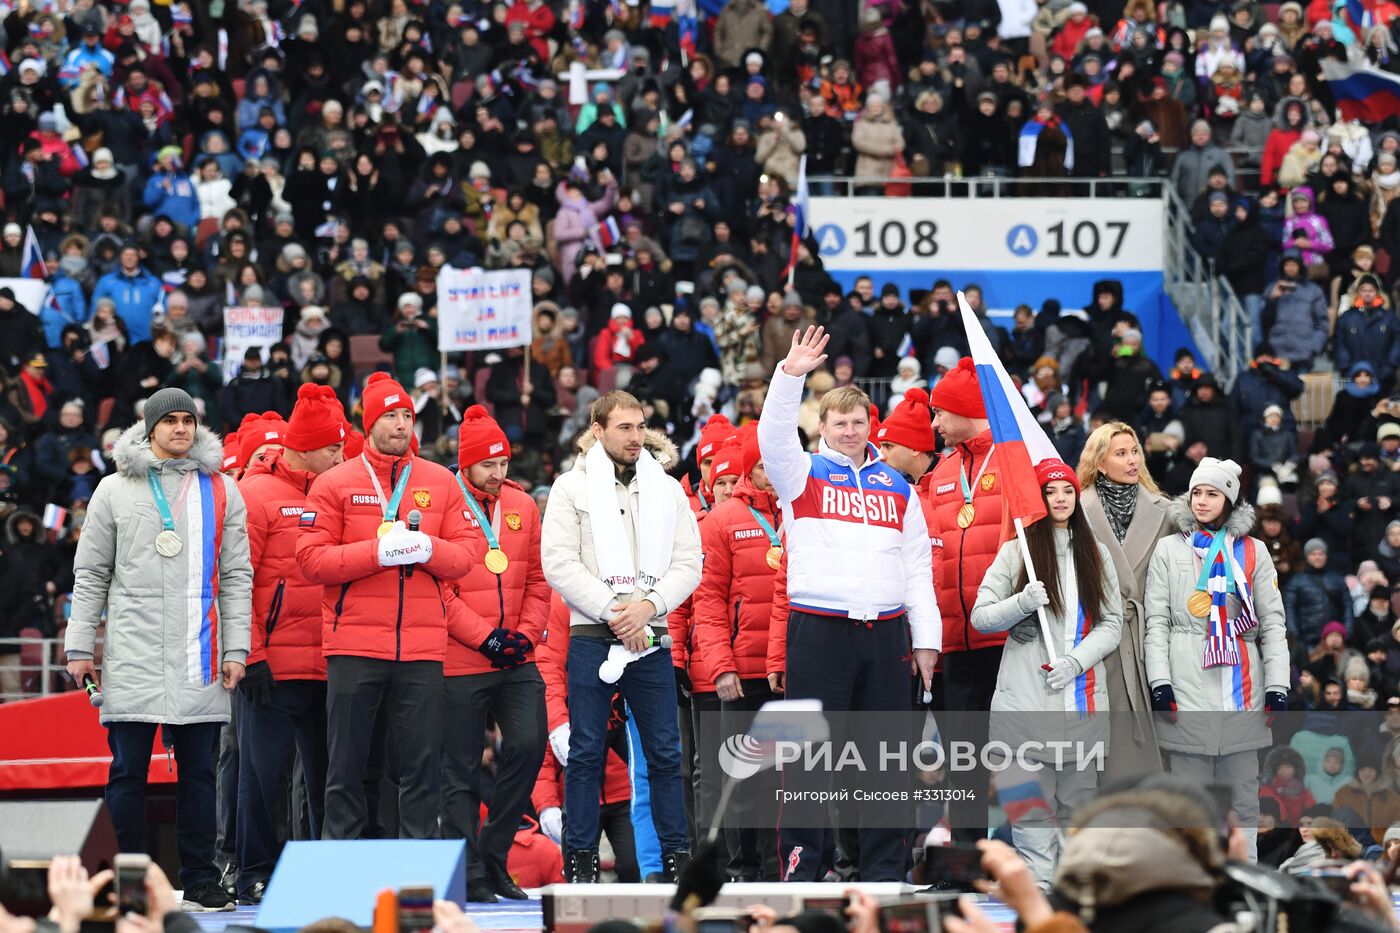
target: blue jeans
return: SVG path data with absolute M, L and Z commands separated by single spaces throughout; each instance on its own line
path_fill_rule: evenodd
M 603 682 L 597 672 L 607 657 L 610 645 L 598 639 L 578 637 L 570 639 L 567 662 L 570 735 L 568 764 L 564 777 L 565 825 L 564 852 L 572 852 L 597 848 L 601 783 L 606 762 L 608 725 L 614 693 L 622 693 L 639 732 L 648 770 L 652 818 L 664 853 L 689 850 L 684 801 L 675 679 L 669 651 L 659 650 L 628 664 L 616 685 Z
M 176 795 L 176 839 L 180 862 L 179 877 L 185 890 L 203 883 L 217 883 L 219 876 L 215 863 L 215 759 L 222 723 L 203 723 L 170 726 L 178 772 Z M 152 750 L 159 724 L 140 722 L 112 722 L 107 725 L 108 743 L 113 756 L 105 794 L 120 852 L 148 853 L 146 801 L 146 788 Z

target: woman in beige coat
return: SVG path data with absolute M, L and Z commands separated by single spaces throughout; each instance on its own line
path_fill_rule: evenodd
M 887 178 L 892 174 L 896 156 L 904 151 L 904 140 L 901 128 L 883 99 L 872 93 L 867 100 L 865 108 L 853 126 L 851 140 L 852 146 L 858 154 L 854 173 L 859 178 Z M 883 185 L 864 185 L 857 188 L 857 193 L 880 195 L 883 191 Z
M 1144 668 L 1145 589 L 1148 567 L 1157 541 L 1172 532 L 1168 512 L 1169 502 L 1148 472 L 1135 430 L 1123 422 L 1109 422 L 1096 429 L 1087 439 L 1076 471 L 1084 492 L 1081 505 L 1096 539 L 1107 549 L 1123 599 L 1122 634 L 1117 649 L 1104 660 L 1111 709 L 1115 711 L 1107 776 L 1116 777 L 1162 770 L 1151 714 L 1151 699 Z

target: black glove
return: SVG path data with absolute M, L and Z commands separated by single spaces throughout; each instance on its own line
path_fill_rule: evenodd
M 272 697 L 272 689 L 275 684 L 275 680 L 268 664 L 264 660 L 246 666 L 244 676 L 238 687 L 245 699 L 255 707 L 264 707 L 270 704 Z
M 1265 698 L 1266 720 L 1266 725 L 1270 727 L 1274 724 L 1276 715 L 1287 710 L 1287 693 L 1280 691 L 1272 690 L 1266 692 Z
M 530 646 L 529 639 L 510 629 L 501 627 L 494 629 L 478 650 L 491 661 L 493 668 L 504 669 L 516 666 L 524 661 Z
M 676 686 L 678 694 L 688 697 L 691 695 L 693 689 L 691 681 L 686 670 L 681 667 L 674 667 Z
M 1152 689 L 1151 695 L 1153 711 L 1166 714 L 1165 718 L 1173 723 L 1177 722 L 1177 704 L 1172 684 L 1164 684 Z

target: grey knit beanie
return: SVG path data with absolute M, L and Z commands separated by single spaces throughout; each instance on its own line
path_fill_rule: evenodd
M 160 390 L 149 397 L 143 411 L 147 438 L 152 433 L 154 426 L 160 422 L 163 417 L 174 412 L 186 412 L 199 419 L 194 399 L 184 389 L 169 387 Z
M 1234 460 L 1222 460 L 1211 457 L 1205 457 L 1200 462 L 1190 478 L 1189 488 L 1193 489 L 1201 485 L 1209 485 L 1220 491 L 1233 506 L 1237 502 L 1240 490 L 1241 468 Z

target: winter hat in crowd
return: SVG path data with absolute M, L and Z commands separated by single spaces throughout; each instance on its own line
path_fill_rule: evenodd
M 1272 404 L 1265 407 L 1262 414 L 1263 419 L 1267 419 L 1271 414 L 1283 418 L 1283 410 L 1280 405 Z
M 223 456 L 221 470 L 226 473 L 236 471 L 238 467 L 239 451 L 239 442 L 237 430 L 225 434 L 223 446 Z
M 1325 640 L 1328 636 L 1334 632 L 1340 634 L 1343 638 L 1347 638 L 1347 632 L 1345 627 L 1341 622 L 1333 620 L 1326 623 L 1323 628 L 1321 634 L 1321 640 Z
M 359 431 L 355 430 L 349 422 L 345 421 L 343 425 L 345 432 L 345 442 L 344 455 L 346 459 L 352 459 L 360 456 L 365 446 L 365 436 Z
M 363 411 L 362 424 L 367 435 L 376 421 L 388 411 L 397 408 L 405 409 L 411 416 L 414 412 L 409 393 L 385 371 L 372 373 L 368 378 L 364 392 L 362 405 Z
M 146 437 L 150 435 L 157 424 L 166 416 L 175 412 L 185 412 L 191 414 L 198 422 L 198 413 L 195 401 L 184 389 L 170 387 L 159 390 L 147 399 L 143 412 Z
M 610 314 L 610 319 L 624 319 L 631 320 L 633 315 L 631 309 L 624 303 L 618 302 L 613 305 Z
M 1043 489 L 1049 482 L 1062 481 L 1070 483 L 1074 487 L 1077 497 L 1081 491 L 1080 485 L 1075 471 L 1059 459 L 1046 459 L 1035 465 L 1035 469 L 1038 486 Z
M 464 414 L 459 430 L 458 461 L 460 469 L 464 472 L 471 466 L 484 460 L 502 456 L 510 457 L 510 446 L 502 429 L 482 405 L 477 404 L 469 407 Z
M 1259 507 L 1276 506 L 1281 506 L 1283 501 L 1282 492 L 1279 486 L 1274 484 L 1268 485 L 1260 485 L 1256 499 L 1256 503 Z
M 239 426 L 239 467 L 246 468 L 260 447 L 267 445 L 284 446 L 284 435 L 288 427 L 287 423 L 278 412 L 269 410 L 260 414 L 252 413 L 246 414 Z
M 1321 551 L 1325 554 L 1329 552 L 1329 546 L 1323 539 L 1315 537 L 1307 540 L 1304 545 L 1303 552 L 1305 557 L 1315 551 Z
M 743 463 L 742 446 L 738 433 L 731 435 L 721 443 L 715 453 L 711 474 L 711 487 L 722 477 L 727 476 L 742 478 L 743 472 Z
M 938 381 L 930 395 L 930 403 L 933 408 L 974 419 L 985 419 L 987 416 L 974 365 L 971 357 L 964 357 L 959 360 L 957 367 L 949 371 Z
M 1382 842 L 1382 846 L 1385 847 L 1392 841 L 1400 841 L 1400 824 L 1393 824 L 1385 831 Z
M 1233 460 L 1222 460 L 1211 457 L 1204 457 L 1191 476 L 1188 489 L 1193 489 L 1201 485 L 1210 486 L 1220 491 L 1228 500 L 1232 506 L 1237 502 L 1241 486 L 1241 467 Z
M 698 465 L 714 456 L 721 442 L 736 431 L 727 417 L 718 413 L 709 419 L 701 430 L 699 442 L 696 447 L 696 461 Z
M 902 399 L 891 413 L 880 425 L 874 437 L 877 443 L 886 442 L 898 444 L 918 452 L 930 452 L 936 450 L 936 442 L 931 423 L 930 396 L 921 386 L 907 389 Z
M 438 375 L 434 370 L 424 367 L 419 367 L 414 374 L 414 389 L 421 388 L 427 385 L 435 383 L 439 381 Z
M 343 407 L 333 387 L 306 383 L 299 388 L 296 402 L 287 427 L 283 432 L 282 441 L 285 447 L 301 452 L 321 449 L 345 440 L 346 436 Z
M 741 445 L 742 455 L 742 472 L 745 477 L 749 476 L 754 468 L 761 460 L 762 456 L 758 440 L 758 428 L 759 422 L 753 421 L 744 425 L 739 431 L 737 435 Z

